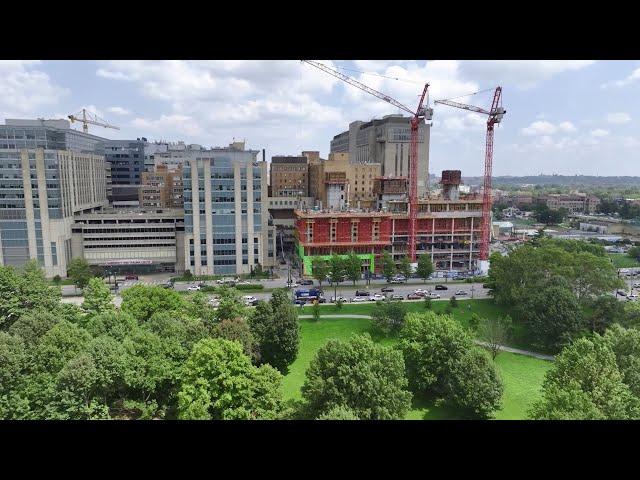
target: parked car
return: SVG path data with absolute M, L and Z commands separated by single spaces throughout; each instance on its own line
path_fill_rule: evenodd
M 243 297 L 243 302 L 244 300 L 245 304 L 249 306 L 250 305 L 257 301 L 257 299 L 255 296 L 247 295 Z
M 300 285 L 312 285 L 314 284 L 313 280 L 309 279 L 304 280 L 300 281 Z
M 413 293 L 412 293 L 407 295 L 407 300 L 418 300 L 424 297 L 421 297 L 423 296 Z
M 369 301 L 369 297 L 361 296 L 356 296 L 351 299 L 352 302 L 364 302 Z
M 628 296 L 627 294 L 627 299 L 630 300 L 635 300 L 639 297 L 638 296 L 637 294 L 629 294 Z
M 392 294 L 389 298 L 392 300 L 403 300 L 404 298 L 404 296 L 399 294 Z
M 361 290 L 357 290 L 355 294 L 358 297 L 367 297 L 371 296 L 370 292 Z
M 443 285 L 440 284 L 435 286 L 435 290 L 448 290 L 448 287 L 444 285 Z
M 287 287 L 290 288 L 294 288 L 300 286 L 295 282 L 289 282 L 288 284 L 287 282 Z
M 251 283 L 251 282 L 244 280 L 246 281 L 240 281 L 235 284 L 239 285 L 250 285 Z
M 468 292 L 463 290 L 459 290 L 455 292 L 456 297 L 457 296 L 464 296 L 468 295 Z
M 403 280 L 393 279 L 389 281 L 391 282 L 389 283 L 394 284 L 401 284 L 405 282 Z
M 375 293 L 377 294 L 374 294 L 369 297 L 370 301 L 381 301 L 385 300 L 385 296 L 384 296 L 381 294 Z
M 133 274 L 129 274 L 125 276 L 125 280 L 137 280 L 139 279 L 138 275 Z
M 489 289 L 490 287 L 487 283 L 483 283 L 482 286 L 482 288 Z
M 201 290 L 201 286 L 199 285 L 192 285 L 187 288 L 188 291 L 197 291 Z
M 426 295 L 428 298 L 435 299 L 439 299 L 442 297 L 439 294 L 431 292 L 430 292 Z
M 302 298 L 297 298 L 299 299 L 295 299 L 293 303 L 296 305 L 305 305 L 306 303 L 306 299 Z
M 394 290 L 393 288 L 389 287 L 382 287 L 381 290 L 383 292 L 393 292 Z
M 347 298 L 346 298 L 343 296 L 339 296 L 335 297 L 331 297 L 330 302 L 335 303 L 339 302 L 337 301 L 347 302 Z
M 424 295 L 428 294 L 428 291 L 424 289 L 419 289 L 421 288 L 414 290 L 414 293 L 421 296 L 426 296 Z
M 617 295 L 626 297 L 627 295 L 625 291 L 619 290 L 617 291 Z

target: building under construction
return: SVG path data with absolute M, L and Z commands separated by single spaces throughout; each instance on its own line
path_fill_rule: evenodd
M 378 198 L 378 208 L 370 211 L 364 210 L 296 210 L 296 233 L 299 255 L 303 262 L 305 275 L 312 274 L 311 262 L 314 256 L 326 258 L 335 253 L 345 255 L 353 251 L 363 260 L 362 269 L 379 273 L 381 269 L 380 257 L 384 251 L 390 252 L 396 262 L 408 254 L 409 218 L 407 211 L 406 178 L 402 177 L 390 178 L 380 177 L 375 179 L 374 190 Z M 466 195 L 460 193 L 461 171 L 442 171 L 442 195 L 418 199 L 418 208 L 416 220 L 416 255 L 429 254 L 436 270 L 456 270 L 461 271 L 476 270 L 480 251 L 483 200 L 481 195 Z

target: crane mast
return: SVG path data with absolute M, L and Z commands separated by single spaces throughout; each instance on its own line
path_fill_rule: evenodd
M 368 86 L 321 63 L 308 60 L 301 60 L 306 63 L 316 68 L 372 95 L 410 114 L 410 130 L 411 134 L 410 139 L 409 168 L 408 215 L 409 219 L 408 234 L 409 256 L 412 262 L 416 262 L 416 231 L 417 205 L 418 157 L 418 136 L 420 124 L 426 119 L 431 120 L 432 116 L 432 109 L 428 108 L 423 105 L 428 92 L 429 83 L 426 83 L 422 92 L 417 109 L 414 111 L 391 97 Z
M 506 111 L 502 106 L 501 97 L 502 88 L 499 86 L 495 89 L 491 107 L 489 111 L 482 108 L 448 100 L 437 100 L 433 103 L 446 105 L 478 113 L 488 115 L 485 146 L 485 156 L 483 186 L 483 199 L 482 220 L 480 250 L 480 254 L 479 258 L 481 262 L 487 262 L 489 258 L 491 207 L 492 198 L 491 194 L 492 186 L 492 168 L 493 156 L 494 128 L 496 124 L 500 123 Z

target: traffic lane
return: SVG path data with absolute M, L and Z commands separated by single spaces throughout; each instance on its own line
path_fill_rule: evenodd
M 443 285 L 447 286 L 448 290 L 436 290 L 435 285 L 413 284 L 396 284 L 380 286 L 376 285 L 367 286 L 361 285 L 355 287 L 351 286 L 347 287 L 343 286 L 339 287 L 337 291 L 338 296 L 343 296 L 349 299 L 355 297 L 357 290 L 366 291 L 372 294 L 379 293 L 391 295 L 396 294 L 401 295 L 406 299 L 407 295 L 413 293 L 418 289 L 426 290 L 440 295 L 442 299 L 448 299 L 453 296 L 462 299 L 467 298 L 471 299 L 486 298 L 490 297 L 488 289 L 483 288 L 481 283 L 466 283 L 464 284 L 455 284 Z M 334 288 L 331 286 L 322 286 L 325 298 L 329 299 L 334 296 Z M 393 288 L 393 292 L 386 293 L 381 291 L 382 288 Z M 458 295 L 454 295 L 460 290 L 467 292 L 466 296 Z

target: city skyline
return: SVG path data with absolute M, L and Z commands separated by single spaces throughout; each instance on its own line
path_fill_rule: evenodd
M 318 150 L 326 159 L 332 137 L 348 128 L 349 122 L 398 113 L 397 109 L 307 65 L 292 61 L 0 61 L 0 89 L 8 93 L 0 99 L 1 118 L 63 118 L 86 107 L 122 130 L 89 127 L 91 133 L 113 139 L 147 138 L 151 140 L 183 141 L 208 147 L 226 145 L 234 140 L 246 140 L 248 148 L 266 149 L 268 158 L 278 155 L 296 155 L 305 150 Z M 591 175 L 640 175 L 637 159 L 640 139 L 637 133 L 638 103 L 634 96 L 640 83 L 640 61 L 427 61 L 322 61 L 413 108 L 425 80 L 431 84 L 431 106 L 434 99 L 452 98 L 481 90 L 485 93 L 457 99 L 462 102 L 488 107 L 493 86 L 501 84 L 507 116 L 496 132 L 494 175 L 578 174 Z M 437 175 L 442 169 L 460 169 L 465 176 L 481 175 L 484 157 L 484 116 L 435 105 L 430 148 L 430 173 Z

